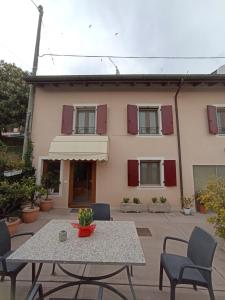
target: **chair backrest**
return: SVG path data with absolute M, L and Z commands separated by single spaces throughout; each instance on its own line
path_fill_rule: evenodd
M 194 264 L 199 265 L 206 267 L 211 267 L 217 243 L 213 237 L 207 232 L 201 228 L 199 227 L 195 227 L 190 237 L 188 246 L 187 255 L 192 261 Z M 204 276 L 207 281 L 208 278 L 208 273 L 201 271 L 202 275 Z
M 11 240 L 8 228 L 5 222 L 6 221 L 0 220 L 0 256 L 2 256 L 7 253 L 7 252 L 11 250 Z
M 93 211 L 94 214 L 93 217 L 94 220 L 100 220 L 109 221 L 110 219 L 110 206 L 109 204 L 101 203 L 94 203 L 96 204 L 92 204 L 91 207 Z

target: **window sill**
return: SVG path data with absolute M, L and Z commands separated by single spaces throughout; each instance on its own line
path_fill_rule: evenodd
M 149 189 L 154 188 L 154 189 L 157 188 L 163 188 L 166 186 L 162 185 L 139 185 L 138 188 L 151 188 Z
M 137 134 L 138 137 L 161 137 L 164 135 L 160 134 Z

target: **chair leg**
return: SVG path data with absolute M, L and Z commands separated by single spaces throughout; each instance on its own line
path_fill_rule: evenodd
M 10 300 L 15 300 L 16 290 L 16 278 L 17 277 L 14 276 L 10 277 L 11 281 L 11 287 L 10 296 Z
M 210 299 L 211 300 L 215 300 L 215 297 L 212 286 L 211 284 L 208 288 Z
M 35 276 L 36 275 L 35 268 L 35 263 L 32 263 L 32 284 L 34 282 Z
M 197 290 L 197 285 L 195 284 L 194 283 L 193 287 L 196 292 Z
M 163 267 L 161 262 L 160 261 L 160 266 L 159 281 L 159 290 L 162 290 L 163 288 Z
M 171 284 L 170 296 L 170 300 L 175 300 L 175 293 L 176 285 L 172 283 Z
M 5 276 L 3 274 L 1 277 L 1 282 L 3 282 L 5 278 Z
M 130 273 L 133 278 L 133 265 L 130 265 Z
M 53 263 L 53 266 L 51 275 L 55 275 L 55 269 L 56 265 L 57 264 Z

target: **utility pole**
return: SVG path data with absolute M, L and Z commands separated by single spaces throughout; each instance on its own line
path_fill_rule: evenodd
M 22 155 L 23 159 L 27 151 L 28 145 L 28 141 L 30 140 L 31 136 L 32 125 L 33 117 L 34 97 L 35 93 L 35 88 L 32 84 L 30 87 L 28 104 L 26 116 L 26 122 L 24 134 L 23 154 Z M 31 75 L 34 76 L 36 75 L 38 66 L 39 49 L 40 43 L 41 30 L 41 26 L 43 14 L 43 8 L 40 4 L 37 8 L 39 12 L 38 28 L 37 29 L 36 41 L 34 55 L 32 72 Z

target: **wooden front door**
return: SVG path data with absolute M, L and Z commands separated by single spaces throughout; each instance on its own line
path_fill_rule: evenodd
M 70 176 L 69 199 L 69 207 L 86 207 L 90 206 L 90 204 L 95 202 L 96 180 L 96 161 L 71 161 L 70 166 Z

